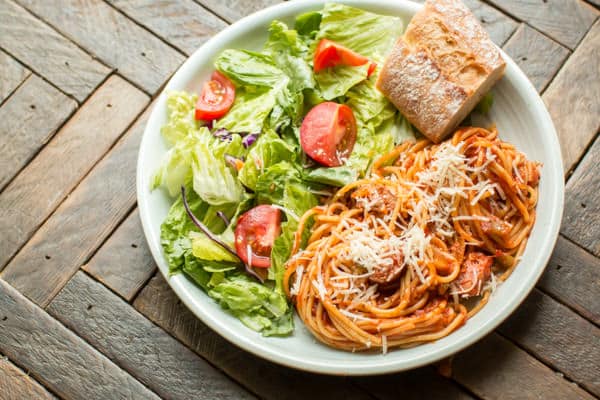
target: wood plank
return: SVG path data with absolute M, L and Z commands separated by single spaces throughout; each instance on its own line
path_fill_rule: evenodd
M 561 230 L 563 234 L 595 255 L 600 257 L 600 176 L 597 171 L 600 163 L 600 136 L 590 149 L 567 183 L 565 198 L 565 206 Z
M 62 398 L 77 399 L 159 399 L 157 396 L 53 318 L 49 316 L 46 312 L 30 302 L 15 289 L 0 279 L 0 351 L 23 368 L 29 370 L 32 376 Z
M 551 39 L 525 24 L 521 24 L 516 32 L 506 44 L 504 49 L 513 59 L 525 73 L 531 81 L 538 92 L 542 92 L 558 71 L 570 53 L 568 49 L 557 43 Z
M 146 242 L 141 224 L 137 208 L 117 229 L 103 245 L 87 264 L 81 268 L 128 301 L 132 299 L 155 272 L 156 266 Z
M 526 349 L 540 359 L 596 395 L 600 395 L 600 343 L 600 329 L 538 290 L 534 290 L 514 314 L 499 328 L 500 332 Z M 595 301 L 591 296 L 589 301 Z
M 73 96 L 80 102 L 86 99 L 89 95 L 106 77 L 110 73 L 110 69 L 95 60 L 67 39 L 20 7 L 9 0 L 0 0 L 0 46 L 41 76 L 47 79 L 66 93 Z M 64 12 L 64 7 L 58 7 L 59 12 Z
M 514 20 L 493 7 L 486 4 L 480 0 L 463 0 L 489 34 L 491 39 L 499 46 L 502 46 L 509 38 L 518 27 L 518 23 Z M 419 3 L 424 3 L 426 0 L 412 0 Z
M 0 109 L 0 157 L 0 192 L 10 179 L 14 177 L 52 136 L 77 107 L 77 103 L 34 74 L 28 78 L 7 101 Z
M 270 6 L 281 2 L 281 0 L 195 0 L 228 22 L 232 23 L 246 16 Z
M 386 400 L 395 400 L 399 398 L 403 400 L 438 399 L 453 400 L 465 400 L 474 399 L 474 397 L 468 394 L 451 380 L 443 377 L 437 373 L 433 367 L 429 366 L 414 370 L 390 375 L 371 376 L 362 378 L 355 378 L 361 386 L 374 395 L 377 399 Z
M 236 347 L 211 330 L 194 316 L 178 299 L 159 272 L 140 293 L 134 302 L 134 306 L 152 321 L 174 336 L 179 340 L 262 398 L 271 399 L 327 400 L 336 399 L 359 399 L 372 400 L 371 396 L 351 383 L 348 378 L 313 374 L 294 370 L 268 362 L 252 355 Z
M 35 234 L 11 261 L 0 276 L 37 304 L 45 307 L 78 269 L 102 243 L 135 204 L 135 174 L 139 145 L 151 107 L 144 113 L 113 148 L 79 184 L 70 195 L 38 230 Z
M 130 305 L 119 298 L 99 283 L 88 277 L 82 272 L 78 272 L 69 282 L 48 307 L 49 313 L 54 316 L 79 335 L 162 397 L 166 399 L 251 399 L 255 397 L 249 393 L 168 334 L 138 313 Z
M 583 154 L 588 145 L 600 128 L 600 78 L 600 45 L 600 19 L 593 27 L 576 50 L 568 60 L 544 93 L 543 98 L 551 115 L 558 133 L 565 170 L 567 174 Z
M 489 34 L 491 39 L 499 46 L 503 46 L 517 28 L 518 26 L 517 22 L 493 7 L 486 4 L 480 0 L 464 0 L 464 2 L 478 19 Z
M 210 38 L 227 26 L 225 22 L 191 0 L 107 0 L 137 22 L 149 29 L 155 34 L 188 55 L 190 55 Z
M 600 301 L 596 301 L 600 298 L 600 260 L 560 235 L 551 259 L 537 286 L 547 293 L 575 310 L 583 316 L 600 326 Z
M 484 399 L 518 399 L 522 400 L 531 399 L 557 400 L 572 399 L 593 399 L 593 397 L 573 383 L 567 381 L 527 353 L 497 334 L 491 334 L 486 337 L 476 344 L 456 355 L 453 360 L 452 376 L 476 395 Z
M 16 0 L 21 4 L 42 18 L 72 40 L 92 54 L 96 55 L 107 64 L 118 69 L 119 73 L 138 85 L 151 94 L 155 93 L 167 79 L 185 59 L 181 54 L 101 0 L 49 0 L 45 1 L 27 0 Z
M 106 81 L 42 150 L 0 194 L 0 229 L 3 237 L 0 243 L 0 270 L 7 262 L 80 180 L 112 145 L 148 102 L 148 97 L 119 77 L 113 76 Z
M 0 400 L 51 400 L 56 398 L 52 395 L 37 382 L 18 368 L 7 359 L 0 356 Z
M 0 71 L 3 71 L 0 75 L 0 105 L 13 93 L 13 91 L 32 73 L 4 51 L 0 50 Z
M 581 0 L 552 0 L 534 1 L 512 0 L 488 0 L 488 1 L 507 13 L 527 23 L 538 30 L 544 33 L 556 41 L 574 50 L 596 19 L 599 14 L 598 10 L 595 9 Z

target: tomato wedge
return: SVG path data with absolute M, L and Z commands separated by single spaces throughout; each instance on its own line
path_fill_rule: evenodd
M 281 232 L 281 212 L 278 208 L 268 205 L 260 205 L 251 209 L 242 215 L 239 219 L 235 231 L 235 241 L 236 253 L 245 264 L 255 267 L 262 268 L 269 268 L 271 264 L 270 254 L 274 242 Z
M 202 90 L 196 104 L 195 119 L 209 121 L 220 118 L 226 114 L 232 106 L 235 96 L 235 88 L 231 81 L 225 76 L 216 70 L 211 76 L 211 80 L 204 83 Z
M 312 108 L 303 120 L 300 130 L 300 139 L 301 145 L 305 153 L 320 164 L 330 167 L 341 166 L 350 155 L 355 144 L 357 132 L 356 121 L 352 109 L 346 105 L 329 102 L 324 102 Z
M 327 39 L 322 39 L 316 49 L 313 61 L 313 68 L 315 73 L 317 73 L 324 69 L 339 65 L 358 66 L 370 63 L 367 76 L 370 76 L 375 70 L 378 65 L 367 58 L 355 52 L 348 48 Z

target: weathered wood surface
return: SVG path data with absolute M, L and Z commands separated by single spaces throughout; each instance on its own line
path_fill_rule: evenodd
M 61 397 L 71 399 L 158 399 L 158 397 L 71 331 L 28 300 L 15 289 L 0 279 L 0 352 L 20 366 L 29 370 L 31 375 Z
M 479 342 L 453 357 L 452 376 L 468 388 L 476 395 L 484 399 L 536 399 L 553 400 L 576 399 L 593 399 L 592 395 L 564 379 L 542 363 L 497 334 L 491 334 Z
M 533 1 L 511 0 L 486 0 L 511 15 L 529 24 L 529 25 L 568 47 L 574 49 L 589 29 L 599 14 L 598 10 L 592 7 L 581 0 L 551 0 Z
M 564 304 L 575 310 L 584 317 L 600 326 L 600 260 L 573 243 L 561 236 L 558 240 L 551 259 L 538 284 L 539 288 Z
M 525 24 L 521 24 L 515 33 L 505 45 L 504 49 L 525 73 L 539 93 L 542 92 L 558 71 L 570 53 L 568 49 L 532 28 Z
M 145 318 L 128 304 L 113 294 L 106 288 L 80 271 L 69 282 L 48 307 L 48 311 L 60 321 L 146 385 L 165 399 L 251 399 L 255 397 L 249 393 L 161 329 Z
M 529 351 L 534 352 L 545 363 L 560 371 L 566 376 L 597 396 L 600 394 L 600 348 L 600 329 L 549 297 L 535 289 L 519 308 L 499 329 L 501 333 Z
M 599 394 L 600 254 L 598 155 L 600 147 L 600 26 L 598 0 L 465 0 L 496 43 L 505 47 L 543 95 L 559 134 L 568 180 L 562 234 L 547 268 L 530 297 L 498 331 L 455 356 L 450 379 L 440 376 L 434 366 L 386 376 L 358 378 L 330 377 L 297 371 L 264 361 L 233 346 L 193 316 L 178 299 L 157 271 L 142 233 L 134 198 L 135 165 L 140 135 L 150 110 L 147 93 L 154 95 L 184 58 L 226 25 L 254 11 L 275 4 L 278 0 L 66 0 L 0 0 L 0 242 L 0 280 L 0 399 L 7 397 L 5 378 L 20 391 L 17 398 L 177 398 L 354 399 L 437 398 L 460 399 L 590 399 Z M 51 316 L 26 298 L 47 306 Z
M 118 69 L 121 74 L 144 89 L 149 93 L 153 94 L 175 70 L 184 59 L 181 54 L 165 43 L 145 30 L 101 0 L 49 0 L 45 1 L 29 0 L 18 0 L 20 4 L 26 7 L 90 53 L 100 58 L 107 64 Z
M 0 190 L 21 170 L 75 110 L 77 106 L 76 101 L 68 97 L 36 75 L 32 75 L 19 87 L 0 109 L 0 171 Z
M 74 274 L 77 270 L 102 243 L 120 221 L 135 204 L 135 170 L 140 142 L 150 108 L 136 122 L 116 145 L 97 165 L 41 227 L 8 265 L 0 276 L 37 304 L 44 307 Z
M 355 379 L 361 387 L 373 394 L 377 399 L 386 400 L 396 400 L 400 398 L 406 400 L 439 399 L 450 400 L 467 400 L 476 398 L 462 390 L 450 379 L 439 376 L 432 365 L 414 370 L 390 375 L 364 377 Z
M 13 92 L 31 73 L 30 71 L 5 52 L 0 49 L 0 71 L 3 71 L 0 75 L 0 106 Z
M 22 371 L 9 361 L 0 355 L 0 400 L 52 400 L 56 398 L 51 394 L 38 383 Z
M 232 345 L 202 323 L 180 302 L 159 272 L 141 292 L 134 302 L 134 306 L 144 315 L 192 349 L 262 398 L 275 399 L 317 399 L 330 400 L 335 398 L 355 400 L 371 398 L 366 392 L 349 383 L 347 378 L 324 376 L 297 371 L 262 360 Z
M 600 168 L 600 138 L 598 138 L 588 152 L 570 179 L 566 188 L 565 203 L 562 231 L 567 237 L 584 247 L 597 256 L 600 256 Z M 600 113 L 597 118 L 600 119 Z
M 125 299 L 129 301 L 133 298 L 154 273 L 156 266 L 144 237 L 138 210 L 136 208 L 116 230 L 91 259 L 91 260 L 81 268 Z
M 198 4 L 191 0 L 107 0 L 137 22 L 146 27 L 154 33 L 186 54 L 190 55 L 210 38 L 227 26 L 225 22 Z
M 282 2 L 279 0 L 195 0 L 226 21 L 232 23 L 245 16 L 270 6 Z
M 26 66 L 47 79 L 66 93 L 72 96 L 81 102 L 101 83 L 110 72 L 110 69 L 95 60 L 71 42 L 44 23 L 10 0 L 0 0 L 0 46 L 20 61 Z M 64 12 L 63 7 L 58 7 L 60 12 Z
M 3 234 L 0 243 L 0 270 L 4 266 L 73 188 L 114 143 L 148 102 L 148 97 L 121 78 L 114 76 L 107 80 L 61 129 L 55 136 L 42 150 L 0 194 L 0 230 Z
M 559 138 L 566 173 L 573 167 L 583 154 L 588 145 L 600 128 L 600 75 L 600 19 L 594 25 L 573 54 L 566 62 L 544 93 L 543 98 L 553 119 Z

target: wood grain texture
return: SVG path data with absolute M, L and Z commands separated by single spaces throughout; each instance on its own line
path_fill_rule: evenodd
M 51 137 L 76 108 L 77 103 L 34 74 L 28 78 L 6 102 L 0 109 L 0 170 L 0 191 L 30 160 Z
M 245 16 L 248 15 L 272 5 L 280 3 L 282 0 L 195 0 L 228 22 L 232 23 Z
M 135 172 L 140 140 L 150 111 L 149 107 L 124 136 L 81 182 L 11 261 L 0 276 L 26 296 L 40 306 L 45 307 L 78 269 L 101 244 L 135 204 Z
M 600 136 L 592 146 L 567 183 L 565 197 L 565 206 L 561 230 L 563 234 L 595 255 L 600 257 L 600 176 L 599 172 L 600 158 Z
M 88 51 L 101 59 L 107 64 L 118 69 L 119 73 L 138 85 L 151 94 L 155 93 L 165 81 L 185 59 L 181 54 L 145 30 L 101 0 L 49 0 L 45 1 L 29 0 L 18 0 L 18 2 L 42 18 L 72 40 Z
M 597 325 L 600 325 L 600 280 L 600 260 L 560 235 L 551 258 L 537 286 L 547 293 L 575 310 L 583 316 Z
M 126 303 L 100 284 L 87 276 L 82 272 L 78 272 L 69 282 L 47 308 L 50 313 L 83 338 L 158 394 L 165 399 L 253 399 L 253 396 L 161 329 L 145 318 Z
M 0 50 L 0 104 L 2 104 L 13 92 L 31 73 L 31 72 L 4 51 Z
M 282 400 L 291 399 L 306 400 L 357 399 L 372 400 L 371 396 L 350 382 L 348 378 L 311 374 L 276 365 L 254 356 L 232 345 L 201 322 L 181 303 L 160 274 L 159 272 L 140 293 L 134 302 L 134 306 L 144 315 L 216 366 L 262 398 Z M 240 323 L 240 329 L 245 329 Z
M 118 76 L 110 77 L 60 130 L 55 136 L 29 164 L 15 178 L 0 195 L 0 229 L 2 236 L 0 243 L 0 270 L 7 262 L 25 242 L 72 189 L 113 144 L 116 139 L 120 136 L 148 102 L 148 97 Z
M 29 301 L 0 278 L 0 343 L 0 351 L 20 366 L 30 371 L 31 375 L 62 398 L 73 399 L 159 399 L 157 396 L 53 318 L 44 311 Z
M 56 398 L 52 395 L 37 382 L 18 368 L 7 359 L 0 356 L 0 400 L 52 400 Z
M 517 399 L 521 400 L 532 399 L 556 400 L 573 399 L 594 399 L 589 394 L 574 384 L 567 381 L 537 360 L 528 354 L 497 334 L 491 334 L 476 344 L 468 348 L 454 357 L 452 367 L 452 377 L 476 395 L 484 399 Z
M 570 53 L 568 49 L 532 28 L 525 24 L 521 24 L 515 33 L 505 45 L 504 49 L 525 73 L 539 93 L 542 92 L 558 71 Z
M 464 2 L 471 10 L 489 34 L 491 39 L 499 46 L 502 46 L 509 38 L 517 28 L 518 24 L 511 18 L 480 0 L 464 0 Z
M 433 366 L 429 366 L 414 370 L 390 375 L 371 376 L 362 378 L 355 378 L 359 385 L 374 395 L 377 399 L 384 400 L 396 400 L 400 398 L 406 400 L 439 399 L 450 400 L 467 400 L 475 398 L 461 389 L 451 380 L 443 377 L 436 372 Z
M 192 53 L 213 36 L 227 26 L 225 22 L 208 11 L 198 4 L 191 0 L 107 0 L 121 10 L 131 18 L 188 55 Z
M 558 134 L 561 147 L 565 173 L 569 172 L 582 155 L 588 145 L 600 128 L 600 75 L 600 23 L 600 19 L 592 28 L 562 68 L 544 93 L 543 98 L 552 117 Z
M 91 260 L 81 268 L 125 299 L 130 301 L 155 272 L 156 266 L 146 242 L 137 208 L 116 230 L 91 259 Z
M 47 79 L 66 93 L 71 95 L 81 102 L 101 83 L 110 72 L 110 69 L 95 60 L 67 39 L 20 7 L 9 0 L 0 0 L 0 47 L 5 49 L 28 67 Z M 63 7 L 58 7 L 59 12 L 64 12 Z
M 488 33 L 490 37 L 498 46 L 502 46 L 509 38 L 518 27 L 518 23 L 513 19 L 509 17 L 495 8 L 486 4 L 480 0 L 463 0 Z M 424 3 L 426 0 L 412 0 L 419 3 Z
M 600 329 L 549 297 L 535 289 L 517 310 L 499 329 L 501 333 L 533 353 L 537 357 L 596 395 L 600 395 Z M 589 301 L 595 301 L 591 296 Z
M 500 9 L 517 18 L 527 23 L 538 30 L 544 33 L 556 41 L 563 44 L 571 49 L 575 48 L 594 22 L 600 12 L 581 0 L 530 0 L 526 1 L 520 0 L 488 0 Z

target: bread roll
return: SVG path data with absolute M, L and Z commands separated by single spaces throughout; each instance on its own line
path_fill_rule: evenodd
M 505 68 L 505 63 L 500 53 L 476 18 L 460 0 L 427 0 L 423 9 L 415 15 L 408 26 L 404 36 L 400 38 L 387 58 L 378 78 L 377 87 L 402 113 L 413 125 L 433 142 L 438 143 L 455 130 L 457 126 L 472 110 L 481 99 L 501 77 Z

